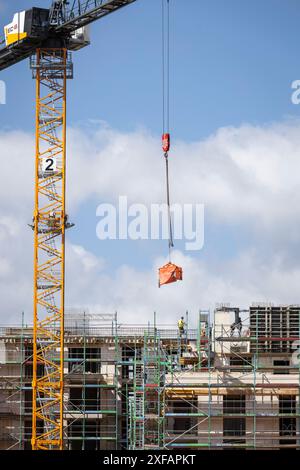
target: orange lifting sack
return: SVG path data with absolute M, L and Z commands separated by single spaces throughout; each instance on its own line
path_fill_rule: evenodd
M 171 263 L 168 263 L 159 269 L 159 287 L 163 285 L 172 283 L 183 279 L 182 272 L 182 268 L 175 265 Z

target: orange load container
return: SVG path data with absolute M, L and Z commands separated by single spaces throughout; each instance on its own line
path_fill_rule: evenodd
M 183 279 L 182 268 L 177 266 L 172 263 L 169 262 L 169 263 L 165 265 L 159 269 L 159 288 L 163 285 L 169 284 Z

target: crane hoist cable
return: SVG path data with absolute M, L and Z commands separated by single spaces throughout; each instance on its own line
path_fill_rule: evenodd
M 167 203 L 168 209 L 168 224 L 169 238 L 168 242 L 169 250 L 169 261 L 171 261 L 171 250 L 174 246 L 173 237 L 172 216 L 171 212 L 170 197 L 169 167 L 169 163 L 168 159 L 170 147 L 170 2 L 167 0 L 167 4 L 165 7 L 165 0 L 162 0 L 162 89 L 163 95 L 162 97 L 163 103 L 162 135 L 162 146 L 165 158 L 166 172 Z M 167 12 L 164 10 L 167 9 Z
M 168 213 L 168 239 L 169 261 L 168 263 L 159 269 L 159 287 L 162 285 L 172 283 L 182 279 L 182 268 L 177 266 L 171 262 L 171 253 L 174 246 L 172 216 L 170 198 L 169 158 L 169 154 L 171 142 L 170 131 L 170 0 L 162 0 L 162 86 L 163 90 L 162 97 L 162 147 L 165 160 L 166 172 L 167 207 Z
M 172 217 L 170 199 L 169 163 L 170 137 L 170 4 L 169 0 L 162 0 L 162 146 L 165 158 L 166 174 L 167 205 L 168 209 L 168 233 L 169 237 L 168 242 L 169 256 L 169 260 L 171 263 L 171 249 L 174 247 L 173 236 Z

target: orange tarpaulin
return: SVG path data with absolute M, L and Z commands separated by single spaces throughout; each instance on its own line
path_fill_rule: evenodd
M 182 268 L 175 265 L 171 263 L 168 263 L 159 269 L 159 287 L 163 285 L 169 284 L 177 281 L 182 280 Z

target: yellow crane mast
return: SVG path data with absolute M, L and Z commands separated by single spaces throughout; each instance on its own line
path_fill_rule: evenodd
M 36 145 L 35 168 L 35 202 L 33 222 L 34 238 L 34 293 L 33 368 L 33 381 L 32 448 L 36 450 L 41 449 L 63 449 L 63 414 L 64 348 L 65 246 L 65 231 L 70 225 L 67 220 L 65 204 L 66 174 L 66 80 L 72 73 L 72 65 L 68 60 L 68 53 L 66 49 L 38 49 L 35 57 L 31 64 L 36 81 Z

